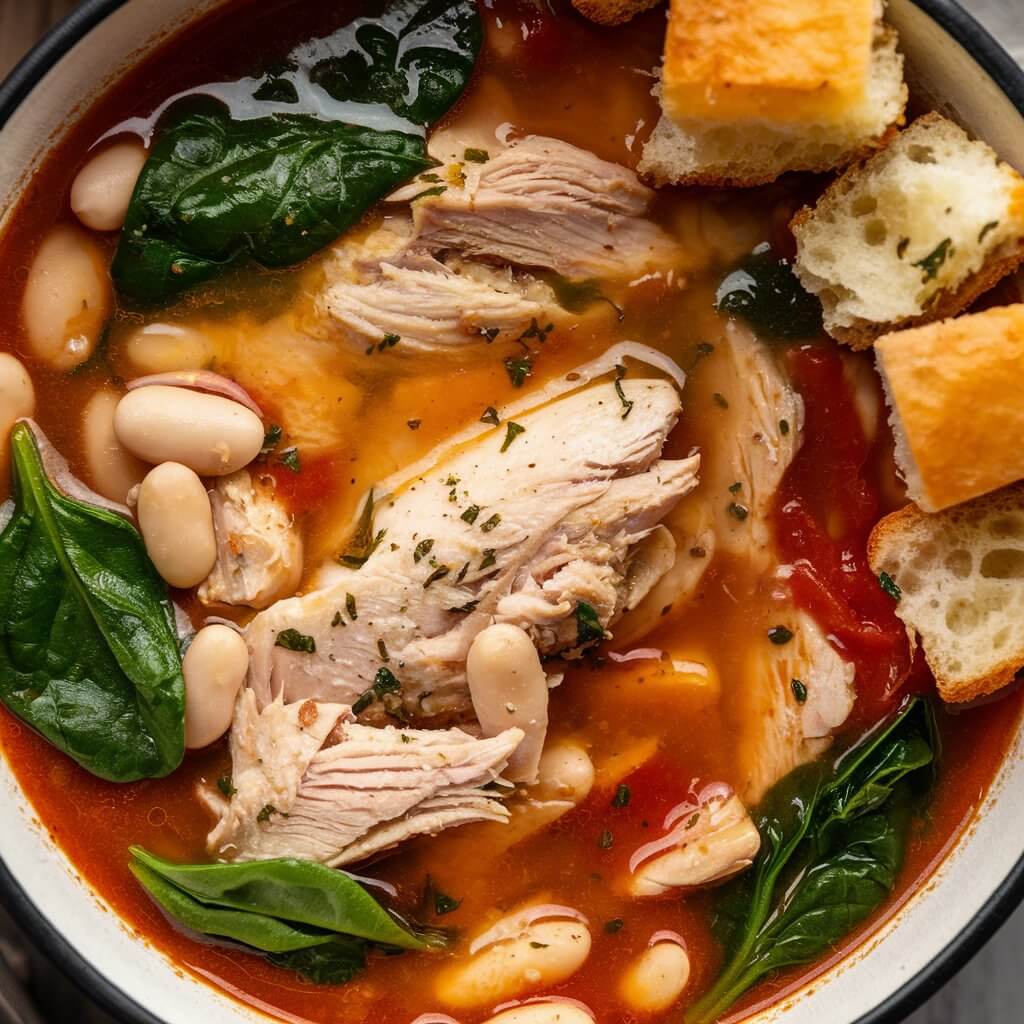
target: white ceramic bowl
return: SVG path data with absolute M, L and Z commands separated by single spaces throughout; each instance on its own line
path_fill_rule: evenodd
M 1024 734 L 1022 730 L 973 826 L 928 885 L 858 953 L 790 999 L 755 1016 L 757 1024 L 785 1019 L 786 1024 L 894 1024 L 961 968 L 1024 897 Z M 269 1019 L 176 969 L 163 955 L 136 940 L 86 884 L 40 826 L 4 759 L 0 761 L 0 896 L 38 944 L 88 993 L 131 1024 L 229 1024 Z M 0 208 L 8 214 L 25 181 L 81 105 L 97 95 L 168 33 L 216 6 L 221 0 L 88 0 L 45 39 L 0 87 Z M 993 146 L 1008 161 L 1024 169 L 1024 74 L 996 42 L 951 0 L 890 0 L 889 18 L 898 29 L 915 91 Z M 429 1007 L 410 1008 L 410 1019 Z

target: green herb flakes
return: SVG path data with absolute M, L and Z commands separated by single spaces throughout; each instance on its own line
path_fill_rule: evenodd
M 585 602 L 579 602 L 576 607 L 577 631 L 577 645 L 582 647 L 606 639 L 606 632 L 602 626 L 596 610 L 589 604 Z
M 301 463 L 299 451 L 297 447 L 292 446 L 281 452 L 278 458 L 279 463 L 295 473 L 301 472 Z
M 997 228 L 1001 222 L 997 221 L 993 221 L 986 224 L 981 230 L 978 236 L 978 243 L 981 244 L 989 233 Z
M 484 549 L 480 566 L 480 570 L 486 569 L 496 564 L 496 549 Z
M 515 358 L 509 357 L 504 360 L 504 365 L 510 380 L 514 387 L 518 388 L 522 386 L 528 376 L 532 376 L 532 360 L 528 357 Z
M 613 846 L 614 840 L 613 833 L 609 830 L 605 829 L 600 834 L 598 841 L 598 847 L 603 850 L 608 850 Z
M 901 600 L 902 592 L 900 588 L 892 576 L 883 571 L 878 577 L 879 584 L 882 590 L 897 602 Z
M 423 584 L 423 589 L 427 589 L 434 583 L 442 579 L 449 574 L 450 568 L 444 565 L 440 565 L 426 579 Z
M 480 506 L 472 505 L 463 511 L 460 517 L 463 521 L 471 525 L 474 524 L 481 511 Z
M 303 634 L 293 628 L 288 628 L 278 633 L 275 639 L 275 645 L 291 651 L 311 654 L 316 652 L 316 644 L 313 636 Z
M 507 424 L 506 436 L 499 452 L 504 453 L 518 436 L 525 432 L 526 428 L 510 420 Z
M 413 554 L 414 563 L 418 563 L 429 554 L 433 547 L 435 542 L 433 538 L 428 538 L 421 541 L 417 544 Z
M 351 593 L 346 593 L 346 608 L 349 618 L 354 621 L 358 618 L 357 610 L 356 599 Z
M 728 513 L 741 522 L 747 519 L 749 515 L 749 508 L 741 503 L 731 502 L 727 507 Z
M 470 147 L 465 149 L 463 159 L 466 162 L 483 163 L 487 162 L 490 158 L 488 151 L 484 149 Z
M 793 639 L 793 632 L 784 625 L 778 625 L 770 628 L 767 632 L 767 636 L 771 643 L 779 646 L 785 645 Z
M 377 644 L 379 655 L 381 660 L 386 663 L 390 661 L 389 655 L 384 639 L 378 639 Z
M 274 424 L 266 429 L 263 443 L 260 454 L 267 455 L 271 453 L 281 441 L 283 436 L 283 430 L 280 425 Z
M 794 697 L 798 704 L 804 704 L 807 699 L 808 693 L 806 685 L 800 679 L 794 678 L 791 681 L 791 687 Z
M 951 238 L 945 238 L 933 251 L 919 261 L 915 261 L 912 265 L 921 268 L 924 272 L 922 280 L 926 282 L 935 279 L 947 259 L 955 253 Z
M 236 794 L 238 790 L 234 787 L 231 776 L 225 775 L 218 778 L 216 783 L 219 790 L 225 797 L 229 798 Z
M 491 424 L 496 426 L 500 424 L 500 420 L 496 409 L 492 406 L 488 406 L 480 418 L 480 422 Z
M 613 807 L 620 808 L 624 808 L 629 805 L 631 798 L 631 791 L 629 786 L 621 783 L 617 785 L 616 790 L 611 802 Z
M 605 922 L 604 927 L 605 934 L 617 934 L 624 926 L 624 922 L 622 918 L 617 918 Z
M 501 523 L 501 518 L 499 514 L 495 513 L 480 525 L 480 530 L 485 533 L 488 533 L 494 530 Z

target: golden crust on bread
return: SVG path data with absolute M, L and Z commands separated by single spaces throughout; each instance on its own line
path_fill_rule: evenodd
M 573 7 L 580 13 L 591 21 L 608 26 L 614 26 L 626 23 L 636 15 L 652 8 L 662 2 L 662 0 L 572 0 Z
M 919 637 L 942 699 L 949 703 L 963 703 L 983 698 L 1010 684 L 1024 665 L 1024 638 L 1019 611 L 1024 595 L 1024 580 L 986 570 L 986 556 L 1005 556 L 1008 543 L 1019 553 L 1024 535 L 1024 484 L 1018 484 L 943 513 L 927 514 L 913 503 L 883 518 L 873 529 L 868 542 L 868 561 L 875 574 L 888 573 L 903 591 L 896 609 L 912 640 Z
M 871 67 L 876 8 L 871 0 L 672 0 L 666 41 L 663 75 L 663 108 L 675 121 L 694 117 L 718 122 L 761 118 L 775 122 L 839 123 L 848 112 L 864 104 Z
M 877 341 L 878 362 L 894 412 L 894 424 L 903 439 L 912 465 L 903 467 L 921 505 L 932 512 L 965 502 L 1024 478 L 1024 445 L 1017 442 L 1024 434 L 1024 411 L 1019 388 L 1024 376 L 1024 303 L 888 334 Z

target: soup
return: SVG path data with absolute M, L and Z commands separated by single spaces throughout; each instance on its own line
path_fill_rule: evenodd
M 191 973 L 282 1020 L 407 1023 L 425 1013 L 483 1022 L 509 1003 L 601 1020 L 734 1018 L 794 991 L 843 957 L 916 892 L 971 821 L 1017 727 L 1019 694 L 953 714 L 935 698 L 933 679 L 867 562 L 866 537 L 880 517 L 904 504 L 880 386 L 869 357 L 835 345 L 791 271 L 790 217 L 822 184 L 799 175 L 756 190 L 649 189 L 631 171 L 657 114 L 648 73 L 659 59 L 665 18 L 656 10 L 614 30 L 590 25 L 566 7 L 496 0 L 485 4 L 362 6 L 312 2 L 230 3 L 173 38 L 92 105 L 36 173 L 6 222 L 0 253 L 11 286 L 0 299 L 5 349 L 25 367 L 7 464 L 14 500 L 0 547 L 5 582 L 2 747 L 41 820 L 88 882 L 137 934 Z M 849 894 L 840 912 L 811 924 L 832 884 Z M 779 833 L 806 838 L 793 859 L 771 846 Z M 782 932 L 752 914 L 758 898 L 777 911 Z

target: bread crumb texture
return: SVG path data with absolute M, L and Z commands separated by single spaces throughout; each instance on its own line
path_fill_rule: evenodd
M 897 326 L 932 321 L 959 311 L 1024 258 L 1024 179 L 981 141 L 972 141 L 959 126 L 934 112 L 920 118 L 864 164 L 851 168 L 827 189 L 813 209 L 799 213 L 792 224 L 797 243 L 796 272 L 804 286 L 822 301 L 825 327 L 832 335 L 861 348 L 883 332 Z
M 638 170 L 659 183 L 747 186 L 769 182 L 789 171 L 826 171 L 843 167 L 877 149 L 902 122 L 907 96 L 896 33 L 880 21 L 863 21 L 864 3 L 775 0 L 768 4 L 676 0 L 673 4 L 662 79 L 654 88 L 666 108 L 644 149 Z M 845 20 L 851 27 L 838 39 L 829 35 Z M 819 32 L 827 42 L 819 45 Z
M 572 0 L 574 8 L 590 20 L 600 24 L 612 26 L 624 24 L 640 13 L 658 5 L 663 0 Z
M 1010 683 L 1024 663 L 1024 485 L 1019 484 L 933 516 L 912 505 L 883 519 L 873 530 L 869 544 L 869 560 L 873 571 L 890 575 L 902 592 L 896 610 L 911 634 L 919 638 L 943 699 L 949 702 L 966 702 L 989 694 Z
M 1024 405 L 1021 400 L 1021 387 L 1024 382 L 1024 304 L 1017 304 L 886 335 L 876 343 L 878 363 L 892 410 L 891 420 L 897 441 L 897 458 L 904 471 L 911 497 L 927 511 L 940 511 L 1024 478 Z

